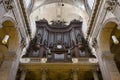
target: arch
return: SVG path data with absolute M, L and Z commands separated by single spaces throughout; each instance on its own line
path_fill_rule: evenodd
M 18 56 L 20 55 L 21 49 L 20 49 L 21 47 L 19 45 L 21 37 L 19 31 L 17 27 L 19 27 L 16 25 L 19 25 L 11 16 L 7 17 L 8 16 L 4 16 L 1 21 L 2 27 L 3 28 L 0 28 L 0 66 L 5 66 L 7 70 L 6 69 L 5 73 L 6 71 L 10 73 L 6 73 L 7 75 L 10 80 L 14 80 L 16 75 L 17 70 L 19 63 L 18 59 L 19 60 Z M 8 38 L 7 44 L 1 44 L 2 42 L 1 40 L 3 40 L 5 36 L 5 35 L 9 35 L 9 40 Z M 6 63 L 10 63 L 8 64 L 6 66 Z M 4 75 L 1 76 L 5 77 Z M 7 77 L 6 78 L 7 80 Z
M 106 52 L 110 52 L 111 54 L 110 49 L 110 42 L 111 34 L 114 28 L 119 25 L 119 21 L 115 18 L 110 18 L 106 20 L 103 24 L 99 34 L 98 41 L 98 45 L 101 51 Z
M 57 16 L 56 17 L 57 13 L 57 9 L 56 11 L 57 3 L 52 3 L 50 4 L 46 4 L 45 6 L 45 4 L 42 6 L 33 11 L 30 15 L 31 18 L 32 16 L 32 20 L 34 17 L 35 20 L 39 20 L 40 17 L 41 19 L 44 18 L 48 20 L 48 23 L 50 19 L 50 22 L 52 18 L 52 20 L 56 20 Z M 84 9 L 76 7 L 76 6 L 66 3 L 63 4 L 67 6 L 61 7 L 59 7 L 63 9 L 60 11 L 58 9 L 59 13 L 60 14 L 61 14 L 63 19 L 66 21 L 67 19 L 67 22 L 72 21 L 69 19 L 73 19 L 72 20 L 77 18 L 78 20 L 80 17 L 85 19 L 86 21 L 88 19 L 88 15 Z M 49 11 L 51 11 L 51 14 L 49 14 Z M 72 17 L 67 17 L 70 16 Z M 43 9 L 44 8 L 46 9 Z M 38 13 L 40 14 L 37 14 Z
M 87 21 L 88 17 L 88 16 L 85 10 L 84 10 L 80 7 L 76 7 L 76 6 L 72 4 L 64 3 L 64 7 L 63 5 L 61 12 L 59 9 L 57 10 L 56 7 L 58 3 L 54 3 L 56 2 L 52 3 L 47 4 L 47 3 L 43 5 L 40 6 L 39 9 L 34 10 L 30 15 L 31 26 L 33 24 L 31 23 L 36 24 L 32 22 L 35 22 L 36 21 L 44 18 L 48 20 L 49 24 L 50 23 L 52 22 L 50 21 L 57 20 L 59 15 L 63 17 L 59 17 L 60 20 L 63 20 L 67 22 L 66 24 L 69 24 L 71 20 L 75 19 L 80 20 L 85 20 L 83 21 L 85 25 L 86 24 L 85 21 Z M 32 32 L 33 36 L 35 33 L 36 29 L 37 28 L 33 27 L 34 25 L 31 27 Z M 88 26 L 84 25 L 84 32 L 86 32 L 87 27 Z M 59 14 L 57 14 L 57 11 L 58 11 Z M 52 14 L 49 13 L 50 11 L 51 13 Z
M 14 23 L 14 27 L 18 26 L 17 25 L 17 21 L 16 23 L 15 19 L 10 16 L 5 16 L 0 19 L 0 24 L 4 23 L 6 21 L 12 21 L 10 22 Z M 2 25 L 1 29 L 3 27 Z
M 18 35 L 18 31 L 15 26 L 16 26 L 13 19 L 11 18 L 4 18 L 2 21 L 2 28 L 0 28 L 0 40 L 4 40 L 2 39 L 6 36 L 4 35 L 9 35 L 9 39 L 7 44 L 5 45 L 0 45 L 1 52 L 0 50 L 0 52 L 4 54 L 7 53 L 9 52 L 7 51 L 16 53 L 19 47 L 19 43 L 20 39 L 19 41 L 20 36 Z M 2 43 L 1 42 L 1 44 L 2 44 Z
M 20 42 L 21 37 L 19 29 L 17 28 L 18 24 L 16 20 L 10 15 L 9 16 L 5 16 L 0 19 L 0 23 L 1 27 L 0 28 L 4 27 L 2 25 L 5 21 L 9 21 L 13 23 L 14 25 L 14 29 L 15 27 L 18 33 L 19 40 Z
M 64 1 L 60 3 L 64 4 L 68 4 L 76 7 L 81 8 L 80 5 L 83 4 L 84 6 L 84 1 L 82 2 L 83 1 L 79 2 L 81 4 L 79 5 L 74 2 L 68 1 L 66 1 L 62 0 Z M 34 10 L 31 12 L 33 12 L 40 7 L 41 7 L 45 5 L 53 4 L 58 3 L 58 1 L 54 1 L 53 3 L 52 1 L 48 2 L 50 1 L 46 2 L 43 1 L 42 4 L 41 4 L 38 6 L 32 9 Z M 34 1 L 34 3 L 35 3 L 35 2 Z

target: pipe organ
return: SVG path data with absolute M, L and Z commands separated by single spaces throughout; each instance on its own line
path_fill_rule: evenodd
M 71 21 L 69 25 L 66 25 L 65 22 L 59 21 L 52 21 L 52 23 L 50 24 L 48 24 L 47 20 L 43 19 L 42 20 L 36 21 L 36 34 L 33 40 L 31 40 L 29 48 L 27 49 L 27 53 L 22 57 L 34 57 L 47 58 L 48 63 L 49 62 L 54 61 L 71 61 L 72 58 L 90 57 L 94 56 L 92 55 L 87 43 L 87 42 L 84 38 L 82 31 L 82 22 L 78 20 L 75 20 Z

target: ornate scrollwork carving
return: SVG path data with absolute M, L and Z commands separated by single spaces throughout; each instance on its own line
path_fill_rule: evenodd
M 4 0 L 2 1 L 5 6 L 6 9 L 9 10 L 13 9 L 13 8 L 12 4 L 13 0 Z
M 108 5 L 106 9 L 110 11 L 113 10 L 116 5 L 119 5 L 120 7 L 120 2 L 119 4 L 118 0 L 109 0 L 107 1 L 107 5 Z
M 58 20 L 56 21 L 50 21 L 52 22 L 52 26 L 55 27 L 61 28 L 66 27 L 66 23 L 67 22 Z

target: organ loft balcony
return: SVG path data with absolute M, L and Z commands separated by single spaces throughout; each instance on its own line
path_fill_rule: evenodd
M 97 64 L 97 60 L 94 55 L 93 56 L 86 40 L 85 41 L 84 36 L 82 30 L 82 22 L 78 20 L 72 20 L 69 25 L 66 25 L 65 22 L 59 21 L 52 21 L 52 24 L 48 24 L 47 20 L 43 19 L 42 20 L 36 21 L 36 34 L 33 40 L 31 40 L 30 44 L 25 54 L 26 55 L 23 55 L 20 61 L 20 62 L 24 64 L 31 63 L 47 64 L 56 63 L 70 63 L 68 64 L 74 63 L 78 63 L 94 64 L 92 63 Z

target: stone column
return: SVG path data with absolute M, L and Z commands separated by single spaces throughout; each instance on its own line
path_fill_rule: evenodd
M 94 80 L 99 80 L 97 71 L 93 71 L 93 74 Z
M 8 80 L 9 78 L 8 79 L 9 76 L 12 63 L 12 61 L 10 60 L 4 60 L 0 67 L 0 77 L 1 75 L 0 80 Z
M 41 78 L 43 79 L 40 80 L 46 80 L 46 69 L 42 69 L 42 74 Z
M 77 70 L 73 70 L 73 80 L 78 80 L 78 77 Z
M 24 70 L 22 70 L 20 80 L 25 80 L 26 74 L 27 72 Z
M 17 71 L 18 69 L 19 62 L 19 58 L 16 56 L 15 52 L 9 52 L 3 55 L 5 56 L 5 57 L 3 62 L 0 68 L 0 77 L 1 75 L 0 80 L 15 80 Z
M 19 59 L 20 61 L 21 51 L 19 49 L 15 54 L 13 58 L 12 64 L 10 69 L 10 73 L 8 79 L 6 80 L 15 80 L 16 79 L 16 75 L 19 67 L 19 61 L 20 63 Z M 9 54 L 11 54 L 10 52 Z
M 98 56 L 100 68 L 102 73 L 103 79 L 104 80 L 120 80 L 120 75 L 116 65 L 114 61 L 114 56 L 112 54 L 108 53 L 105 52 L 104 54 L 104 51 L 100 57 L 100 53 Z
M 103 57 L 103 63 L 108 74 L 108 79 L 107 80 L 120 80 L 120 75 L 116 65 L 114 61 L 114 56 L 111 54 L 104 54 Z M 106 75 L 107 75 L 107 74 L 106 73 Z M 110 78 L 111 79 L 109 79 L 109 78 Z

